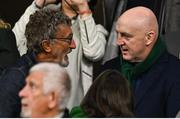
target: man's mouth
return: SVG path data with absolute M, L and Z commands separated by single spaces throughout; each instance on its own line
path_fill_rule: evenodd
M 129 50 L 126 48 L 121 48 L 122 53 L 123 52 L 127 52 Z
M 70 48 L 67 54 L 69 54 L 72 50 Z
M 21 103 L 22 107 L 27 107 L 28 105 L 26 101 L 22 100 Z

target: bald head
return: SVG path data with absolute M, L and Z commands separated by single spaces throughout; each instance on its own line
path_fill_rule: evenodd
M 116 25 L 117 37 L 117 44 L 120 46 L 122 54 L 124 59 L 131 62 L 140 62 L 144 61 L 151 51 L 154 46 L 155 42 L 156 43 L 158 35 L 158 25 L 156 17 L 153 12 L 149 9 L 145 7 L 135 7 L 133 8 L 128 10 L 121 15 L 118 20 Z
M 126 11 L 120 16 L 117 23 L 118 26 L 120 22 L 127 23 L 135 28 L 138 28 L 136 29 L 146 32 L 152 31 L 151 30 L 155 32 L 155 39 L 157 39 L 158 33 L 158 23 L 155 15 L 149 8 L 138 6 L 140 7 L 135 7 L 130 9 Z

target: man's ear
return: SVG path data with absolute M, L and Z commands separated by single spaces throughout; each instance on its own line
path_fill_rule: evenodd
M 48 96 L 48 101 L 49 99 L 48 105 L 49 109 L 52 109 L 60 105 L 58 105 L 59 99 L 58 94 L 55 92 L 51 92 Z
M 145 43 L 147 46 L 151 44 L 155 39 L 155 32 L 153 31 L 151 31 L 147 33 L 145 37 Z
M 47 40 L 43 40 L 41 44 L 41 46 L 43 50 L 44 51 L 48 53 L 51 52 L 52 48 L 51 50 L 51 43 Z

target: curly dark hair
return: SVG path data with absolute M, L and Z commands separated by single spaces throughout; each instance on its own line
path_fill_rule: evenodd
M 133 101 L 131 91 L 128 80 L 123 77 L 118 71 L 114 70 L 106 70 L 97 77 L 90 88 L 83 100 L 80 106 L 82 106 L 81 107 L 87 115 L 89 117 L 134 117 L 133 110 Z
M 52 41 L 51 37 L 55 37 L 57 29 L 58 30 L 58 25 L 67 25 L 71 27 L 71 20 L 59 10 L 54 10 L 47 8 L 45 8 L 35 12 L 34 14 L 30 15 L 29 21 L 27 25 L 26 26 L 25 35 L 27 39 L 27 43 L 28 51 L 33 51 L 37 53 L 42 52 L 42 50 L 41 45 L 40 45 L 42 41 L 46 39 L 47 40 Z

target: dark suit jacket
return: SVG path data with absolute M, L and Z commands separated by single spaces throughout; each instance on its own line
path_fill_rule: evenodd
M 11 29 L 0 29 L 0 68 L 2 68 L 2 69 L 7 67 L 10 66 L 15 63 L 20 56 L 18 51 L 17 49 L 15 36 Z
M 35 53 L 28 53 L 24 55 L 16 62 L 16 64 L 11 67 L 4 70 L 3 71 L 0 77 L 0 118 L 9 118 L 20 117 L 21 105 L 20 98 L 18 94 L 21 89 L 25 86 L 25 79 L 28 74 L 29 70 L 33 65 L 37 64 L 37 62 L 35 59 L 36 56 Z
M 135 116 L 138 117 L 175 117 L 177 113 L 180 109 L 180 61 L 175 57 L 166 52 L 160 57 L 158 61 L 156 61 L 154 65 L 146 72 L 136 77 L 135 81 L 136 83 L 135 87 L 133 91 L 134 95 L 134 106 Z M 116 69 L 120 71 L 120 67 L 119 58 L 117 58 L 110 61 L 105 64 L 104 69 Z

